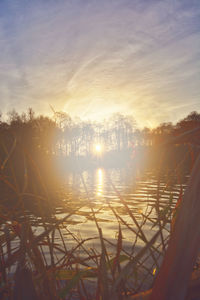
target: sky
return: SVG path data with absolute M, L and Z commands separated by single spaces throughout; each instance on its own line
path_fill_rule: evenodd
M 184 117 L 192 111 L 200 111 L 200 0 L 186 0 L 48 0 L 0 0 L 0 111 L 5 114 L 14 108 L 20 112 L 32 107 L 37 114 L 52 114 L 52 108 L 57 111 L 64 111 L 72 116 L 77 116 L 84 119 L 101 120 L 116 112 L 132 115 L 140 126 L 154 127 L 163 122 L 175 122 Z

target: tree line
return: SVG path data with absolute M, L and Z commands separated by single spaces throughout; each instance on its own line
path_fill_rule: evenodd
M 7 121 L 0 114 L 0 133 L 1 145 L 6 142 L 7 145 L 11 147 L 14 138 L 23 147 L 28 148 L 31 153 L 40 152 L 47 154 L 59 155 L 71 157 L 78 156 L 90 156 L 93 150 L 95 144 L 102 144 L 105 152 L 116 151 L 121 151 L 129 149 L 139 146 L 154 146 L 162 142 L 171 137 L 179 135 L 186 131 L 200 126 L 200 115 L 197 111 L 192 112 L 175 124 L 169 123 L 163 123 L 153 129 L 147 128 L 139 129 L 134 118 L 130 116 L 125 116 L 119 113 L 113 114 L 110 118 L 102 123 L 81 120 L 76 118 L 72 119 L 69 114 L 62 112 L 54 112 L 52 117 L 40 115 L 36 116 L 35 112 L 30 108 L 27 112 L 20 114 L 13 110 L 8 113 Z

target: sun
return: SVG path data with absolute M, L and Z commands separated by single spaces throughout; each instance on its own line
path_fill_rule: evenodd
M 102 145 L 100 144 L 96 144 L 95 146 L 95 150 L 97 153 L 101 153 L 102 151 Z

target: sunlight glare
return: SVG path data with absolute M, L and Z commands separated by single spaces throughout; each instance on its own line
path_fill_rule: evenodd
M 95 145 L 95 150 L 97 153 L 101 153 L 102 151 L 102 145 L 98 144 Z

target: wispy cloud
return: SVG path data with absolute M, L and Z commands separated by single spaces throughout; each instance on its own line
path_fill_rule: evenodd
M 200 58 L 200 1 L 193 1 L 125 0 L 109 1 L 77 0 L 73 1 L 65 0 L 54 1 L 38 0 L 34 1 L 22 0 L 0 1 L 0 93 L 1 109 L 5 111 L 15 107 L 20 110 L 25 109 L 30 106 L 40 112 L 50 112 L 49 103 L 57 109 L 63 109 L 72 114 L 84 117 L 103 117 L 110 113 L 118 110 L 125 113 L 132 113 L 140 124 L 157 124 L 164 121 L 174 121 L 193 110 L 200 110 L 200 70 L 199 66 Z

